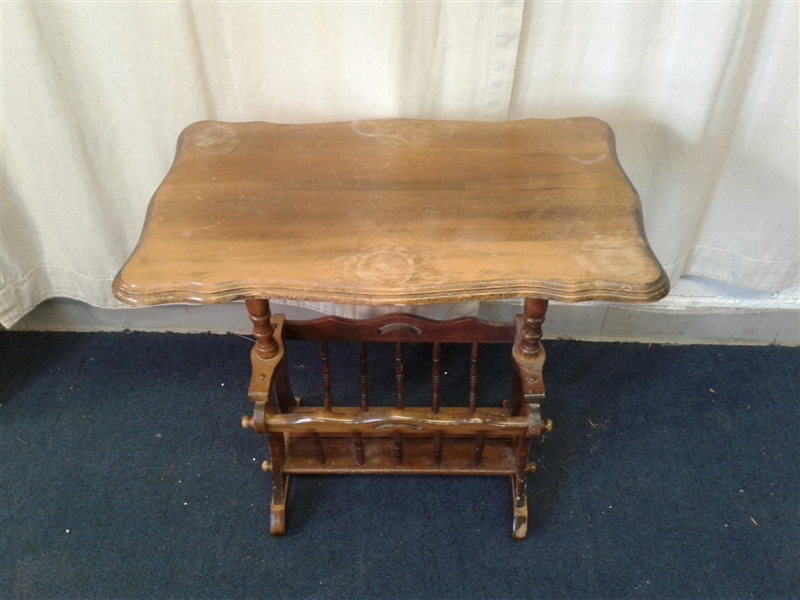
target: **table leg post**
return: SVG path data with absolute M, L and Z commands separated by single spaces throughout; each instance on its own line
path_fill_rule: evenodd
M 523 404 L 544 404 L 544 385 L 542 375 L 542 369 L 545 358 L 545 351 L 540 342 L 542 335 L 542 325 L 548 305 L 548 300 L 525 298 L 524 315 L 516 318 L 517 334 L 512 351 L 515 373 L 512 388 L 512 400 L 511 411 L 514 416 L 519 416 Z M 527 534 L 528 512 L 526 492 L 530 438 L 526 436 L 518 436 L 514 446 L 516 473 L 511 477 L 513 508 L 512 538 L 516 540 L 524 539 Z
M 270 454 L 270 468 L 273 486 L 271 503 L 270 532 L 274 535 L 282 535 L 285 531 L 285 513 L 288 477 L 283 471 L 286 456 L 286 443 L 283 434 L 267 433 L 264 423 L 266 414 L 285 413 L 290 411 L 294 403 L 290 385 L 282 335 L 284 320 L 283 316 L 272 318 L 268 299 L 252 299 L 245 302 L 253 327 L 253 332 L 256 342 L 251 354 L 251 359 L 253 370 L 249 393 L 250 399 L 255 405 L 252 423 L 254 430 L 266 436 Z

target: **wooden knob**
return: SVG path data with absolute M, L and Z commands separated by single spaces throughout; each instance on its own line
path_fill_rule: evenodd
M 548 419 L 545 419 L 542 423 L 542 431 L 548 433 L 549 433 L 553 431 L 553 424 L 552 420 Z
M 241 419 L 241 424 L 242 428 L 246 429 L 250 429 L 254 428 L 254 418 L 251 416 L 244 415 Z
M 271 471 L 272 467 L 271 462 L 267 460 L 265 460 L 264 462 L 263 460 L 261 467 L 263 472 L 267 473 Z
M 526 469 L 525 468 L 526 473 L 536 473 L 537 469 L 537 467 L 536 463 L 532 462 L 527 464 Z

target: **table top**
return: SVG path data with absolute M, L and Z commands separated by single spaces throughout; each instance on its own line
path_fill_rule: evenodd
M 371 305 L 408 305 L 455 301 L 531 297 L 572 302 L 591 300 L 646 302 L 662 298 L 670 289 L 667 277 L 649 247 L 643 230 L 639 198 L 617 162 L 612 131 L 603 121 L 587 118 L 489 123 L 444 121 L 384 120 L 298 125 L 208 122 L 195 123 L 182 132 L 173 166 L 152 199 L 139 244 L 112 284 L 116 297 L 135 306 L 178 302 L 217 303 L 250 298 L 287 299 Z

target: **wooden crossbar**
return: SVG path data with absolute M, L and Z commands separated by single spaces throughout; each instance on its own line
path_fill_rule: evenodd
M 316 434 L 349 432 L 358 433 L 384 433 L 390 438 L 395 431 L 434 434 L 445 431 L 450 435 L 474 436 L 481 433 L 492 436 L 501 435 L 505 437 L 520 435 L 531 437 L 538 436 L 545 425 L 541 418 L 538 405 L 525 405 L 521 415 L 516 417 L 490 412 L 471 412 L 456 408 L 442 408 L 438 414 L 419 408 L 408 408 L 401 410 L 390 408 L 374 408 L 367 412 L 356 409 L 340 409 L 329 411 L 322 409 L 311 409 L 299 410 L 289 413 L 268 413 L 263 416 L 263 432 L 275 433 Z M 253 417 L 245 416 L 242 421 L 244 428 L 253 427 Z

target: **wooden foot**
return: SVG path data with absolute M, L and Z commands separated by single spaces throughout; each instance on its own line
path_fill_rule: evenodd
M 286 503 L 289 479 L 289 475 L 284 475 L 281 487 L 273 485 L 273 495 L 270 510 L 270 531 L 271 535 L 277 536 L 285 534 L 285 525 Z
M 518 486 L 517 478 L 514 476 L 510 477 L 511 483 L 513 512 L 512 531 L 512 540 L 521 540 L 525 539 L 527 535 L 528 517 L 527 495 L 520 496 L 517 494 Z

